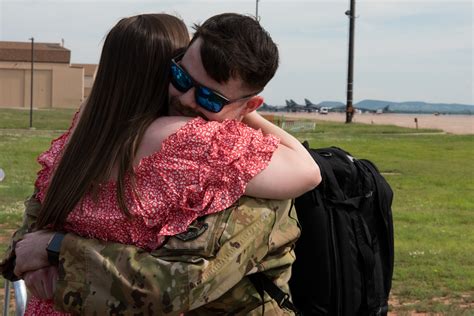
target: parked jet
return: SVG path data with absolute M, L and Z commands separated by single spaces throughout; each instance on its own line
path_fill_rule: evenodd
M 289 100 L 284 100 L 286 101 L 286 105 L 285 110 L 289 112 L 306 112 L 311 113 L 309 112 L 314 112 L 315 110 L 313 107 L 309 107 L 305 105 L 301 105 L 295 102 L 295 101 L 291 99 Z
M 304 100 L 305 102 L 307 112 L 311 113 L 312 112 L 319 112 L 321 108 L 322 107 L 313 103 L 308 99 L 305 98 Z
M 292 99 L 291 99 L 288 101 L 292 104 L 292 108 L 296 110 L 296 112 L 300 112 L 304 111 L 304 106 L 299 104 Z
M 285 111 L 290 112 L 296 112 L 298 111 L 298 107 L 296 103 L 292 100 L 291 99 L 289 100 L 285 100 L 286 106 L 284 108 Z
M 271 105 L 268 105 L 268 104 L 264 102 L 259 108 L 259 110 L 263 111 L 272 112 L 277 112 L 282 108 L 280 107 L 275 106 Z
M 389 105 L 386 106 L 382 108 L 365 108 L 355 105 L 354 108 L 362 113 L 372 113 L 379 114 L 388 113 L 392 112 Z

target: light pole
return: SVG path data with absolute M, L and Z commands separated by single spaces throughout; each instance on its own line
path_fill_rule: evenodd
M 259 0 L 256 0 L 256 13 L 255 17 L 258 22 L 260 19 L 258 13 L 258 8 Z
M 355 0 L 350 0 L 350 9 L 344 13 L 349 17 L 350 24 L 349 22 L 349 43 L 348 66 L 347 95 L 346 112 L 346 123 L 351 123 L 354 112 L 353 103 L 353 72 L 354 50 L 354 44 L 355 10 Z
M 29 126 L 31 130 L 32 127 L 33 111 L 33 87 L 34 67 L 34 38 L 32 37 L 30 38 L 31 42 L 31 72 L 30 91 L 30 122 Z

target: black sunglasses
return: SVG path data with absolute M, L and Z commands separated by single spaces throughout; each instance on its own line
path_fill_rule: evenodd
M 195 99 L 197 104 L 207 110 L 216 113 L 220 112 L 225 105 L 247 99 L 259 93 L 259 92 L 248 95 L 238 99 L 230 100 L 218 92 L 195 82 L 192 78 L 178 63 L 185 53 L 182 53 L 171 60 L 171 83 L 180 92 L 184 93 L 193 87 L 195 88 Z

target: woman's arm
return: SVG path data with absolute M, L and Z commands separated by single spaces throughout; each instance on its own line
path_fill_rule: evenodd
M 248 114 L 244 117 L 242 122 L 255 129 L 261 129 L 264 134 L 272 134 L 280 139 L 280 144 L 274 153 L 268 167 L 252 179 L 248 184 L 245 191 L 246 195 L 262 198 L 277 199 L 284 199 L 296 197 L 316 187 L 321 181 L 321 175 L 319 167 L 309 153 L 295 137 L 265 119 L 255 111 Z

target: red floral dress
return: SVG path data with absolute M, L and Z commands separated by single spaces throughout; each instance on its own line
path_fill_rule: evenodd
M 239 199 L 244 193 L 247 183 L 267 166 L 280 140 L 271 135 L 264 135 L 240 122 L 232 120 L 222 122 L 206 121 L 201 118 L 196 118 L 191 120 L 164 141 L 161 150 L 141 159 L 140 163 L 134 168 L 136 189 L 140 198 L 132 193 L 129 179 L 125 178 L 126 192 L 126 199 L 132 218 L 127 218 L 120 209 L 116 197 L 116 183 L 113 179 L 100 185 L 97 197 L 87 193 L 68 216 L 65 225 L 66 230 L 85 237 L 134 245 L 151 251 L 162 245 L 165 236 L 178 234 L 187 230 L 188 226 L 198 217 L 226 209 Z M 70 130 L 53 141 L 50 148 L 37 158 L 42 167 L 35 184 L 39 191 L 36 197 L 43 203 L 52 172 L 59 160 L 63 148 L 70 134 Z M 51 301 L 43 301 L 32 297 L 28 304 L 26 315 L 65 315 L 53 310 Z

